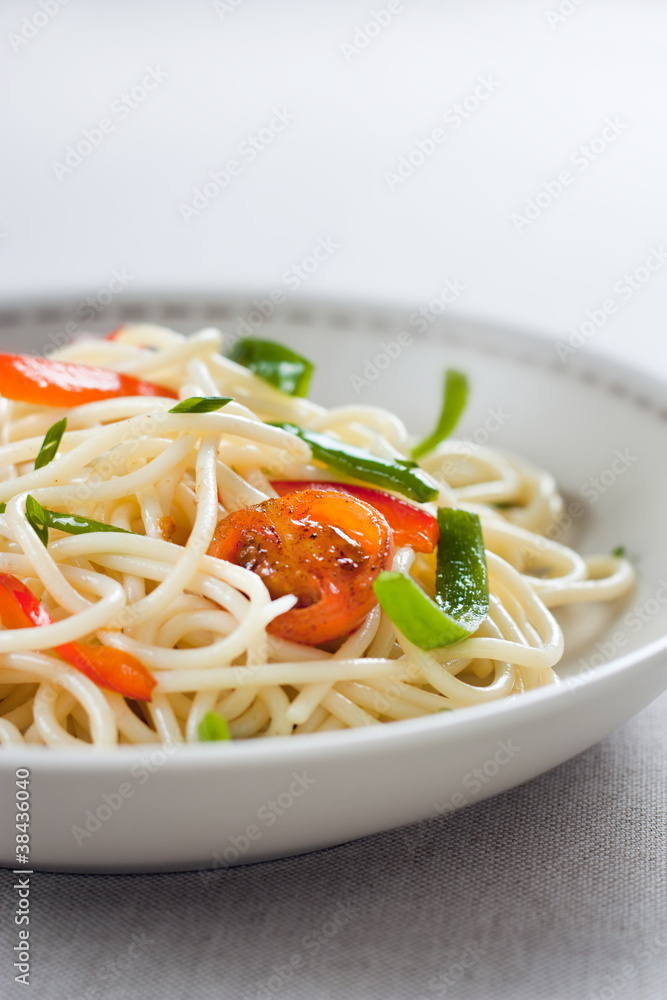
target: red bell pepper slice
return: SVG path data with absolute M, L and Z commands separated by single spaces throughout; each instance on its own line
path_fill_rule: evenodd
M 150 396 L 177 398 L 177 394 L 172 389 L 108 369 L 67 362 L 59 362 L 28 355 L 0 354 L 0 395 L 16 401 L 65 408 L 115 397 Z
M 151 701 L 151 692 L 156 682 L 148 670 L 134 657 L 123 651 L 106 647 L 91 647 L 74 642 L 53 647 L 63 659 L 99 686 L 119 693 L 128 698 L 145 701 Z M 24 584 L 14 576 L 0 573 L 0 619 L 6 628 L 12 629 L 53 624 L 53 620 L 44 607 Z
M 103 338 L 108 341 L 112 341 L 116 340 L 121 331 L 125 329 L 125 325 L 123 324 L 114 328 L 107 333 Z
M 271 485 L 280 496 L 307 489 L 327 490 L 350 494 L 374 507 L 384 516 L 392 530 L 396 547 L 410 545 L 415 551 L 429 553 L 435 550 L 439 537 L 438 521 L 427 512 L 402 499 L 380 490 L 366 487 L 337 482 L 315 481 L 272 481 Z

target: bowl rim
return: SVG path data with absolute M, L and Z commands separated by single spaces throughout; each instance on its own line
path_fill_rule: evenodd
M 177 744 L 166 762 L 170 769 L 202 769 L 253 766 L 269 754 L 298 765 L 306 747 L 308 757 L 322 759 L 333 753 L 342 757 L 360 750 L 382 752 L 387 740 L 400 745 L 437 738 L 444 742 L 454 738 L 463 730 L 484 731 L 487 716 L 504 716 L 510 725 L 517 713 L 547 714 L 548 708 L 569 699 L 575 688 L 586 690 L 667 652 L 667 633 L 653 641 L 555 685 L 524 692 L 520 698 L 495 700 L 448 713 L 396 721 L 385 725 L 309 734 L 305 741 L 279 735 L 226 743 L 222 759 L 219 744 Z M 557 360 L 556 351 L 563 338 L 453 313 L 432 324 L 426 336 L 412 331 L 416 343 L 448 342 L 481 353 L 498 355 L 517 364 L 538 364 L 552 372 L 588 383 L 591 389 L 605 389 L 647 410 L 653 409 L 657 418 L 667 422 L 667 406 L 664 402 L 667 380 L 608 354 L 590 349 L 587 345 L 577 349 L 567 363 Z M 163 742 L 88 749 L 71 748 L 57 749 L 39 745 L 4 746 L 0 755 L 0 772 L 14 770 L 20 758 L 21 766 L 37 766 L 43 772 L 89 769 L 112 772 L 146 760 L 151 754 L 165 753 Z M 327 309 L 346 310 L 367 317 L 379 309 L 397 318 L 410 308 L 403 305 L 305 298 L 290 300 L 290 307 L 322 311 Z M 252 291 L 233 295 L 198 292 L 178 296 L 148 292 L 135 298 L 142 303 L 153 298 L 160 302 L 182 302 L 203 297 L 212 302 L 250 301 Z M 72 299 L 4 300 L 0 311 L 33 311 L 51 306 L 66 312 Z M 270 333 L 271 327 L 290 322 L 279 307 L 262 328 Z M 134 299 L 128 297 L 122 304 L 126 311 Z

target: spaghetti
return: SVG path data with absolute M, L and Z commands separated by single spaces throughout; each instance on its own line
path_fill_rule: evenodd
M 60 748 L 199 741 L 202 720 L 212 711 L 226 719 L 232 739 L 309 733 L 380 724 L 488 702 L 557 681 L 554 668 L 563 654 L 563 634 L 549 608 L 566 603 L 615 599 L 632 587 L 634 574 L 628 560 L 616 556 L 585 558 L 551 538 L 562 504 L 552 477 L 517 457 L 449 438 L 420 460 L 420 467 L 438 483 L 436 499 L 415 506 L 433 515 L 439 508 L 459 508 L 479 515 L 483 531 L 489 583 L 488 615 L 472 635 L 453 645 L 424 650 L 400 633 L 376 601 L 351 633 L 334 642 L 305 643 L 288 638 L 271 624 L 296 606 L 295 594 L 272 595 L 261 573 L 209 553 L 219 523 L 230 515 L 279 496 L 275 481 L 333 483 L 351 479 L 315 460 L 311 443 L 280 425 L 297 425 L 392 461 L 408 455 L 410 439 L 402 422 L 386 409 L 357 405 L 326 409 L 302 397 L 285 394 L 245 366 L 222 355 L 222 334 L 209 328 L 187 338 L 163 327 L 141 324 L 122 327 L 111 339 L 78 341 L 54 355 L 58 362 L 88 365 L 119 373 L 118 394 L 68 406 L 0 399 L 0 572 L 25 584 L 53 623 L 0 629 L 0 740 L 7 745 L 42 744 Z M 150 672 L 155 683 L 150 700 L 138 700 L 100 685 L 53 650 L 68 645 L 118 650 Z M 433 595 L 434 555 L 405 544 L 395 547 L 387 568 L 408 575 Z M 38 510 L 67 513 L 121 530 L 90 530 L 72 534 L 52 526 L 46 546 L 29 515 L 31 501 Z M 233 397 L 213 412 L 171 412 L 176 397 Z M 46 465 L 35 461 L 55 420 L 68 419 Z M 122 387 L 135 381 L 144 388 L 126 396 Z

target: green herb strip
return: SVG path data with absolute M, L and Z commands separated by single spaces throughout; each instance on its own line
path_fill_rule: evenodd
M 287 347 L 273 341 L 250 337 L 236 341 L 229 354 L 231 360 L 247 368 L 264 381 L 291 396 L 303 397 L 307 395 L 314 367 L 310 361 Z
M 48 544 L 48 527 L 44 510 L 32 496 L 28 495 L 26 499 L 26 517 L 29 523 L 46 548 Z
M 445 375 L 442 410 L 435 430 L 412 449 L 412 457 L 416 459 L 434 450 L 440 443 L 450 435 L 456 426 L 466 405 L 469 387 L 467 377 L 462 373 L 450 368 Z
M 56 423 L 47 431 L 34 464 L 34 469 L 37 470 L 47 465 L 54 459 L 67 425 L 67 418 L 65 417 Z
M 351 445 L 315 431 L 311 431 L 292 424 L 274 424 L 296 435 L 310 445 L 314 458 L 327 466 L 341 471 L 364 482 L 368 482 L 386 489 L 394 490 L 417 502 L 426 502 L 438 496 L 439 488 L 438 483 L 412 460 L 406 459 L 389 459 L 376 456 L 364 449 Z
M 207 413 L 215 411 L 223 407 L 232 401 L 232 397 L 221 397 L 213 396 L 211 397 L 190 397 L 180 402 L 168 410 L 169 413 Z
M 48 544 L 48 528 L 54 528 L 70 534 L 82 534 L 94 532 L 115 532 L 137 534 L 126 529 L 77 515 L 59 513 L 42 507 L 30 494 L 26 499 L 26 515 L 27 519 L 45 546 Z
M 440 535 L 437 553 L 435 600 L 430 599 L 411 576 L 389 570 L 381 573 L 374 582 L 374 589 L 380 603 L 392 622 L 407 639 L 422 649 L 442 648 L 459 642 L 471 635 L 487 617 L 489 606 L 488 574 L 481 525 L 478 516 L 464 511 L 442 508 L 437 512 Z

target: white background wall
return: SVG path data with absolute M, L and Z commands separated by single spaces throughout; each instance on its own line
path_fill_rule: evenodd
M 667 247 L 666 4 L 653 0 L 404 0 L 383 29 L 356 33 L 389 3 L 342 0 L 191 0 L 43 1 L 6 2 L 0 10 L 1 71 L 4 77 L 0 267 L 3 299 L 82 293 L 106 287 L 115 269 L 129 273 L 128 293 L 147 289 L 266 290 L 285 287 L 284 273 L 306 257 L 321 237 L 340 245 L 302 284 L 299 293 L 412 303 L 428 303 L 448 278 L 466 285 L 454 307 L 461 312 L 563 336 L 609 299 L 616 308 L 589 343 L 651 368 L 667 366 L 664 326 L 667 262 L 654 255 L 655 272 L 639 272 L 636 292 L 619 290 L 655 248 Z M 241 170 L 205 209 L 185 222 L 181 206 L 232 158 Z M 437 127 L 446 138 L 408 179 L 391 185 L 386 177 Z M 112 129 L 70 173 L 53 167 L 104 117 Z M 252 161 L 239 145 L 271 122 L 275 107 L 295 117 Z M 493 91 L 457 128 L 455 105 L 473 95 L 481 77 Z M 121 103 L 151 68 L 167 76 L 131 108 Z M 573 180 L 550 203 L 544 187 L 566 169 Z M 543 208 L 529 225 L 515 219 L 541 191 Z M 592 145 L 610 117 L 621 125 L 615 140 Z

